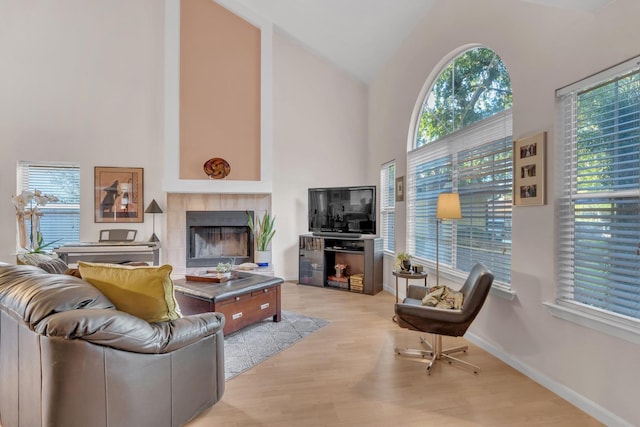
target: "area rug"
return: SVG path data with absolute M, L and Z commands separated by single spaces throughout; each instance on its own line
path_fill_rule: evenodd
M 291 346 L 306 336 L 327 325 L 329 321 L 310 317 L 291 312 L 281 311 L 281 321 L 276 323 L 270 318 L 240 330 L 225 337 L 225 379 L 228 380 L 262 362 L 277 353 Z

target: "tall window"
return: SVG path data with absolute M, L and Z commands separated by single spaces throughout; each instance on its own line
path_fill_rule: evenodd
M 43 193 L 56 196 L 59 201 L 47 203 L 41 210 L 43 214 L 40 221 L 41 231 L 45 244 L 56 240 L 55 247 L 68 242 L 80 242 L 80 171 L 78 165 L 26 162 L 18 162 L 18 194 L 23 190 L 39 190 Z M 31 225 L 27 223 L 27 229 Z
M 382 165 L 380 173 L 381 177 L 381 220 L 382 226 L 381 228 L 385 251 L 395 252 L 395 162 L 391 161 Z
M 558 301 L 599 315 L 606 312 L 620 318 L 640 319 L 640 82 L 639 57 L 558 91 L 558 95 L 564 128 L 562 137 L 564 174 L 560 176 L 561 191 L 558 242 L 559 247 L 558 268 L 559 278 Z
M 414 149 L 408 154 L 408 249 L 418 258 L 436 262 L 436 206 L 438 195 L 444 192 L 457 192 L 460 196 L 462 220 L 442 222 L 440 229 L 440 266 L 467 273 L 476 262 L 483 262 L 492 270 L 498 282 L 509 286 L 511 263 L 512 145 L 511 87 L 507 70 L 500 58 L 488 48 L 474 48 L 459 55 L 442 70 L 425 98 L 417 124 Z

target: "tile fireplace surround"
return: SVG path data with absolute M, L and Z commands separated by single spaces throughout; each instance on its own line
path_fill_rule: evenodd
M 252 211 L 261 215 L 267 210 L 271 210 L 271 194 L 195 194 L 169 193 L 167 197 L 167 235 L 162 244 L 163 262 L 173 266 L 173 275 L 178 276 L 202 270 L 202 268 L 186 268 L 186 211 Z

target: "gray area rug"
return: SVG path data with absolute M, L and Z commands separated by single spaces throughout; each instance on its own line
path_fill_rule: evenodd
M 259 323 L 247 327 L 225 337 L 225 379 L 228 380 L 262 362 L 277 353 L 289 347 L 306 336 L 327 325 L 328 321 L 321 319 L 314 318 L 291 312 L 281 311 L 281 321 L 276 323 L 269 318 Z

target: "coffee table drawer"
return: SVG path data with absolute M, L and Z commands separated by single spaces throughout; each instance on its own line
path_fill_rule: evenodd
M 275 289 L 271 288 L 258 291 L 252 293 L 253 314 L 255 314 L 255 321 L 259 321 L 268 317 L 276 315 L 276 306 L 277 302 Z
M 241 295 L 228 300 L 222 301 L 215 304 L 215 310 L 224 314 L 226 319 L 224 333 L 228 334 L 244 327 L 262 320 L 268 317 L 276 315 L 276 293 L 267 289 L 266 292 L 262 291 L 256 291 L 249 294 Z

